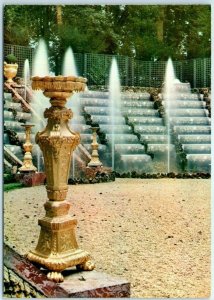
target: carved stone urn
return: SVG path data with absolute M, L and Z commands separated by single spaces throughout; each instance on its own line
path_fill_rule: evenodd
M 45 171 L 47 178 L 47 183 L 46 187 L 48 199 L 44 206 L 46 211 L 46 216 L 38 221 L 41 228 L 39 239 L 36 249 L 29 252 L 27 256 L 29 260 L 33 261 L 50 270 L 48 274 L 48 278 L 56 282 L 64 281 L 61 273 L 65 268 L 76 266 L 76 268 L 86 270 L 93 270 L 95 266 L 87 252 L 79 249 L 75 235 L 75 227 L 78 221 L 69 215 L 70 203 L 65 200 L 67 194 L 68 188 L 67 184 L 72 154 L 73 151 L 80 142 L 80 135 L 72 131 L 69 127 L 68 122 L 72 117 L 72 110 L 65 107 L 66 101 L 74 92 L 84 91 L 86 78 L 70 76 L 66 77 L 61 76 L 51 77 L 32 77 L 32 86 L 33 90 L 42 90 L 45 96 L 50 98 L 51 107 L 46 109 L 43 116 L 48 119 L 46 128 L 42 131 L 37 133 L 36 138 L 36 143 L 38 143 L 43 153 L 44 159 Z
M 14 81 L 12 80 L 17 74 L 18 68 L 18 64 L 14 63 L 16 64 L 11 64 L 4 62 L 4 75 L 7 79 L 7 81 L 5 82 L 10 83 L 14 83 Z

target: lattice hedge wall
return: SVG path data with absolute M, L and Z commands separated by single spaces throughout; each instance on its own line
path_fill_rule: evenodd
M 98 54 L 93 54 L 87 53 L 83 54 L 79 53 L 75 53 L 74 55 L 79 75 L 84 76 L 88 79 L 88 85 L 108 85 L 109 77 L 109 73 L 112 59 L 114 56 L 117 60 L 120 76 L 121 85 L 126 86 L 158 87 L 162 85 L 164 78 L 166 62 L 162 61 L 155 61 L 157 62 L 135 60 L 135 59 L 125 56 L 118 56 Z M 211 87 L 211 58 L 200 58 L 183 61 L 173 61 L 176 77 L 183 82 L 190 82 L 192 88 L 207 87 Z M 34 49 L 23 46 L 4 44 L 4 56 L 12 52 L 17 57 L 19 66 L 18 76 L 22 76 L 23 68 L 25 59 L 29 59 L 30 67 L 32 67 L 32 61 Z

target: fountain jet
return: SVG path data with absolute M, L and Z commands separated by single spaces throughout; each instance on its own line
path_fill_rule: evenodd
M 23 73 L 24 81 L 24 100 L 26 101 L 27 86 L 29 85 L 30 81 L 30 70 L 29 61 L 27 58 L 24 63 L 24 69 Z
M 33 113 L 32 117 L 32 121 L 35 125 L 34 129 L 34 133 L 43 130 L 43 129 L 46 125 L 46 123 L 43 116 L 44 111 L 47 105 L 46 102 L 46 98 L 43 94 L 42 91 L 34 91 L 33 93 L 33 97 L 31 103 L 31 109 Z M 41 76 L 41 77 L 50 75 L 49 74 L 48 53 L 47 47 L 45 41 L 42 39 L 40 39 L 36 50 L 33 59 L 32 77 L 33 76 Z M 40 172 L 41 168 L 41 164 L 40 163 L 42 154 L 38 146 L 36 145 L 34 154 L 36 155 L 37 159 L 37 168 Z
M 171 58 L 169 58 L 166 65 L 165 79 L 164 84 L 163 96 L 165 104 L 166 113 L 166 117 L 167 137 L 167 171 L 169 174 L 171 168 L 170 163 L 171 165 L 170 158 L 170 148 L 171 142 L 170 131 L 170 127 L 171 107 L 171 101 L 174 101 L 176 97 L 177 99 L 175 86 L 176 78 Z
M 76 65 L 73 52 L 71 47 L 69 47 L 66 51 L 64 56 L 63 63 L 62 72 L 63 76 L 78 76 Z M 71 128 L 77 130 L 75 131 L 80 131 L 79 116 L 80 118 L 80 98 L 78 94 L 77 93 L 72 96 L 73 103 L 72 101 L 68 101 L 67 106 L 74 112 L 74 116 L 72 120 L 70 120 L 70 124 Z M 75 176 L 75 157 L 76 156 L 72 155 L 72 177 L 74 180 Z
M 109 105 L 111 120 L 111 132 L 112 154 L 112 170 L 116 169 L 115 168 L 115 117 L 121 115 L 122 117 L 121 110 L 121 100 L 120 81 L 118 68 L 117 63 L 115 58 L 113 58 L 110 70 L 109 89 Z

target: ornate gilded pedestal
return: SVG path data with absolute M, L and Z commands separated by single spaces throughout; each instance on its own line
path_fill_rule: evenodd
M 45 170 L 47 178 L 47 194 L 49 199 L 45 204 L 46 216 L 38 221 L 41 228 L 39 239 L 36 249 L 30 252 L 27 256 L 29 260 L 36 262 L 50 270 L 48 277 L 56 282 L 63 281 L 63 277 L 60 272 L 69 267 L 75 266 L 80 269 L 87 270 L 91 270 L 95 267 L 88 253 L 78 248 L 78 246 L 75 235 L 75 227 L 78 221 L 69 215 L 70 203 L 65 200 L 68 189 L 67 183 L 70 167 L 72 153 L 75 148 L 80 142 L 80 136 L 69 128 L 68 122 L 72 117 L 72 110 L 65 108 L 66 99 L 71 96 L 74 91 L 84 91 L 86 79 L 79 77 L 70 76 L 68 77 L 59 76 L 55 77 L 32 77 L 32 88 L 35 90 L 40 89 L 44 91 L 44 95 L 50 98 L 51 107 L 45 110 L 44 115 L 48 120 L 46 128 L 42 132 L 38 132 L 36 136 L 36 141 L 39 145 L 43 153 L 44 158 Z
M 96 134 L 98 127 L 91 127 L 93 134 L 93 140 L 91 145 L 92 147 L 92 151 L 91 160 L 88 164 L 88 167 L 93 167 L 102 166 L 102 164 L 99 159 L 98 148 L 99 144 L 98 146 L 97 139 L 97 132 Z
M 20 126 L 23 126 L 25 128 L 26 140 L 23 146 L 25 153 L 23 161 L 23 165 L 19 169 L 20 172 L 33 172 L 37 171 L 37 168 L 33 165 L 31 151 L 32 153 L 33 144 L 32 146 L 30 136 L 31 132 L 31 128 L 35 125 L 29 124 L 23 124 Z

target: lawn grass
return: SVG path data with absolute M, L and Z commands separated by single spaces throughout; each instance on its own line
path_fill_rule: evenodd
M 8 184 L 4 184 L 4 191 L 10 191 L 15 189 L 19 189 L 25 187 L 22 183 L 6 183 Z

